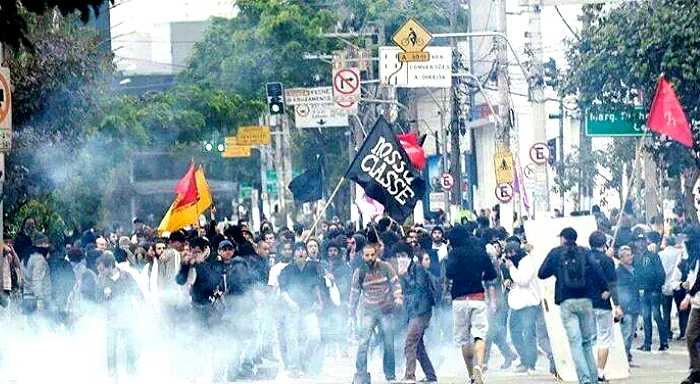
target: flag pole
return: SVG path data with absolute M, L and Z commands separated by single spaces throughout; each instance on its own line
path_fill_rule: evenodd
M 611 248 L 614 248 L 617 237 L 622 219 L 624 212 L 625 207 L 629 199 L 633 185 L 636 180 L 637 170 L 638 164 L 641 160 L 641 151 L 643 147 L 643 144 L 649 132 L 647 128 L 640 138 L 636 149 L 635 158 L 633 165 L 632 174 L 628 182 L 627 189 L 624 200 L 622 202 L 613 237 Z
M 334 190 L 325 203 L 320 213 L 316 217 L 307 237 L 302 241 L 306 242 L 314 232 L 321 218 L 324 216 L 325 212 L 336 195 L 344 181 L 346 180 L 344 176 L 340 178 L 340 179 Z

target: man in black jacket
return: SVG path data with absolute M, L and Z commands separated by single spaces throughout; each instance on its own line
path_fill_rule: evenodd
M 596 325 L 596 337 L 598 369 L 599 381 L 605 381 L 604 372 L 607 362 L 609 351 L 613 341 L 613 330 L 614 318 L 618 318 L 623 314 L 617 304 L 617 300 L 615 288 L 617 278 L 613 259 L 607 253 L 607 237 L 602 231 L 594 231 L 589 238 L 589 244 L 591 248 L 591 255 L 599 264 L 608 285 L 609 291 L 605 291 L 599 296 L 594 296 L 592 300 Z M 615 314 L 611 303 L 611 297 L 616 305 Z
M 655 244 L 648 242 L 644 234 L 640 232 L 636 236 L 634 262 L 635 273 L 638 279 L 639 287 L 642 292 L 641 300 L 642 306 L 642 316 L 644 324 L 644 344 L 637 349 L 647 352 L 651 351 L 652 339 L 652 315 L 658 329 L 660 344 L 659 351 L 664 351 L 668 349 L 667 330 L 661 314 L 662 296 L 661 290 L 665 280 L 665 272 Z
M 577 233 L 573 228 L 567 227 L 560 232 L 561 246 L 552 249 L 543 262 L 538 273 L 539 279 L 546 279 L 555 275 L 555 304 L 560 305 L 561 317 L 568 339 L 579 383 L 592 383 L 597 381 L 597 370 L 596 361 L 593 355 L 592 346 L 596 334 L 593 307 L 591 297 L 600 296 L 607 288 L 606 281 L 598 263 L 591 256 L 588 251 L 576 244 Z
M 472 236 L 464 225 L 458 225 L 452 229 L 449 239 L 453 248 L 448 256 L 446 266 L 446 277 L 453 280 L 451 291 L 453 302 L 454 331 L 456 342 L 461 346 L 463 358 L 467 368 L 472 383 L 483 384 L 483 368 L 485 353 L 485 338 L 488 331 L 487 300 L 483 282 L 494 280 L 497 276 L 496 271 L 484 248 L 479 241 Z M 488 295 L 490 300 L 495 297 L 495 289 L 490 286 Z M 490 305 L 495 312 L 495 301 L 490 301 Z

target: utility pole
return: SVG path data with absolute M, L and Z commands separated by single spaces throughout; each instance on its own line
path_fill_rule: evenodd
M 499 94 L 498 112 L 500 124 L 496 125 L 496 151 L 506 150 L 510 152 L 510 136 L 511 122 L 510 113 L 511 109 L 510 98 L 510 81 L 508 71 L 508 51 L 507 42 L 503 39 L 497 39 L 496 45 L 497 49 L 497 82 Z M 513 227 L 513 201 L 500 204 L 500 224 L 508 231 L 512 233 Z M 506 0 L 498 0 L 498 20 L 497 31 L 506 36 L 507 32 L 507 17 Z
M 534 143 L 547 142 L 546 129 L 547 117 L 545 113 L 544 79 L 543 52 L 543 47 L 541 29 L 541 20 L 542 0 L 528 0 L 528 12 L 529 18 L 528 28 L 529 46 L 531 53 L 531 64 L 530 75 L 528 79 L 530 90 L 530 105 L 532 113 L 532 125 L 534 129 Z M 547 215 L 550 208 L 550 195 L 548 187 L 549 183 L 538 180 L 533 192 L 534 198 L 535 215 L 539 218 L 540 216 Z M 538 175 L 545 175 L 544 179 L 548 181 L 548 168 L 547 164 L 535 165 L 535 170 Z M 561 162 L 562 158 L 556 159 Z
M 460 145 L 459 139 L 460 135 L 461 110 L 464 103 L 459 92 L 461 81 L 461 77 L 452 77 L 452 101 L 450 131 L 451 138 L 450 147 L 450 166 L 449 170 L 454 180 L 454 184 L 450 193 L 451 198 L 449 202 L 448 208 L 452 205 L 457 206 L 461 206 L 461 190 L 462 180 L 461 176 Z M 453 72 L 461 73 L 462 63 L 462 58 L 457 48 L 457 39 L 452 37 L 451 42 L 453 50 Z M 450 15 L 451 31 L 458 32 L 458 27 L 457 23 L 459 8 L 459 0 L 452 1 L 452 9 Z M 448 209 L 448 213 L 448 217 L 451 217 L 451 209 Z
M 292 177 L 291 149 L 290 142 L 290 135 L 288 114 L 281 115 L 282 138 L 283 158 L 283 167 L 282 188 L 280 192 L 284 202 L 285 210 L 285 220 L 287 220 L 287 215 L 291 213 L 292 201 L 291 194 L 287 187 L 291 181 Z
M 4 242 L 4 202 L 3 204 L 4 196 L 5 170 L 5 154 L 2 152 L 0 152 L 0 242 Z M 4 52 L 2 43 L 0 43 L 0 67 L 2 67 L 4 62 Z

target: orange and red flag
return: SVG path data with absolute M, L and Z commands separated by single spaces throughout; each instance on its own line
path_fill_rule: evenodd
M 172 232 L 189 225 L 198 223 L 199 216 L 212 205 L 212 200 L 208 185 L 206 181 L 202 167 L 196 167 L 193 162 L 183 178 L 179 180 L 175 187 L 176 197 L 173 203 L 163 218 L 158 228 L 158 233 L 167 232 Z

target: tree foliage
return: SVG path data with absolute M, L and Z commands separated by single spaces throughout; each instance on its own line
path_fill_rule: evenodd
M 0 44 L 4 43 L 15 48 L 32 48 L 33 39 L 29 37 L 32 14 L 37 15 L 43 15 L 52 10 L 57 10 L 64 16 L 78 12 L 83 22 L 87 22 L 92 14 L 98 15 L 100 8 L 107 0 L 0 0 Z M 111 4 L 114 0 L 109 0 Z
M 696 23 L 700 15 L 700 3 L 686 0 L 658 0 L 653 2 L 626 3 L 607 12 L 590 10 L 591 22 L 581 33 L 581 40 L 572 43 L 567 55 L 570 68 L 565 85 L 565 93 L 577 95 L 582 109 L 587 110 L 595 105 L 602 105 L 608 108 L 627 108 L 638 103 L 648 111 L 659 75 L 663 73 L 671 81 L 690 120 L 700 121 L 700 68 L 697 64 L 700 60 L 700 24 Z M 684 177 L 685 181 L 682 193 L 685 208 L 692 220 L 697 220 L 693 199 L 692 189 L 698 177 L 696 156 L 700 150 L 700 132 L 696 126 L 693 130 L 696 145 L 689 152 L 676 143 L 667 142 L 655 135 L 652 144 L 647 147 L 666 168 L 668 177 Z M 635 151 L 630 145 L 628 151 Z

